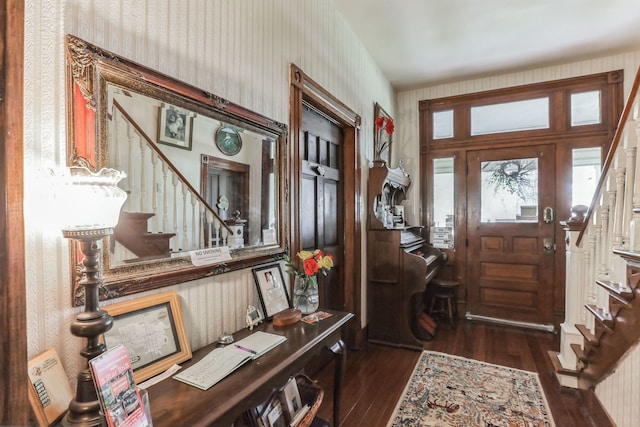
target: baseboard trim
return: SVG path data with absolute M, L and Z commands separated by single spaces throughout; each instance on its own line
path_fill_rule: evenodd
M 466 320 L 477 321 L 481 321 L 498 324 L 517 327 L 523 328 L 540 330 L 548 332 L 555 332 L 555 326 L 551 324 L 541 324 L 526 322 L 503 319 L 471 314 L 470 312 L 467 312 L 465 316 Z

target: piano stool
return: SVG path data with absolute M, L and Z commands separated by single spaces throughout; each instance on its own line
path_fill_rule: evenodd
M 436 317 L 435 315 L 445 315 L 451 326 L 453 329 L 455 326 L 455 322 L 457 319 L 457 290 L 459 285 L 458 281 L 434 278 L 430 281 L 428 286 L 433 288 L 433 299 L 432 299 L 429 311 L 429 315 Z

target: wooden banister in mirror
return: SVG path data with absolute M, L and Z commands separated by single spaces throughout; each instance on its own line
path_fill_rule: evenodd
M 104 281 L 103 300 L 248 267 L 280 258 L 288 248 L 285 218 L 290 217 L 286 192 L 288 185 L 288 131 L 287 126 L 205 91 L 150 69 L 93 45 L 69 34 L 66 41 L 68 136 L 68 164 L 81 163 L 95 169 L 110 167 L 125 171 L 128 177 L 120 184 L 129 194 L 115 233 L 103 242 Z M 190 257 L 192 250 L 228 246 L 233 260 L 214 265 L 194 266 Z M 72 243 L 70 256 L 74 305 L 82 305 L 84 297 L 80 286 L 78 248 Z

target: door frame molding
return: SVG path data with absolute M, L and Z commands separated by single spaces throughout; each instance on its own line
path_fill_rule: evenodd
M 0 371 L 0 382 L 3 386 L 3 391 L 0 395 L 0 425 L 25 425 L 29 423 L 30 409 L 28 396 L 27 341 L 25 256 L 23 192 L 23 179 L 24 161 L 23 121 L 24 39 L 24 1 L 8 0 L 0 8 L 0 26 L 4 44 L 0 43 L 0 78 L 0 186 L 3 190 L 0 196 L 0 205 L 4 214 L 0 216 L 0 325 L 0 342 L 12 344 L 5 345 L 6 351 Z
M 290 67 L 290 182 L 292 188 L 288 189 L 289 202 L 291 207 L 290 230 L 291 254 L 300 250 L 300 182 L 302 174 L 302 166 L 300 148 L 300 134 L 302 127 L 302 116 L 303 102 L 309 104 L 337 122 L 344 130 L 344 142 L 340 167 L 343 173 L 341 180 L 344 191 L 343 242 L 343 260 L 351 260 L 343 263 L 342 269 L 344 292 L 342 299 L 344 303 L 343 310 L 356 314 L 349 330 L 349 342 L 353 345 L 357 334 L 361 331 L 362 300 L 361 267 L 362 208 L 361 173 L 359 146 L 361 117 L 311 78 L 300 68 L 292 63 Z

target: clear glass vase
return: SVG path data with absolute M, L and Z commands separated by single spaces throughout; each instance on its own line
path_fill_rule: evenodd
M 309 314 L 314 312 L 318 309 L 319 303 L 318 289 L 317 276 L 296 276 L 294 284 L 293 297 L 293 302 L 294 308 L 301 310 L 302 314 Z

